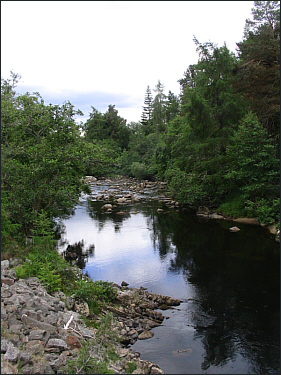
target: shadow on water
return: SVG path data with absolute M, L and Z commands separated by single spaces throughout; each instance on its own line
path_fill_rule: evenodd
M 101 236 L 106 225 L 112 226 L 122 242 L 123 228 L 129 226 L 133 216 L 137 213 L 145 220 L 152 251 L 157 255 L 159 263 L 166 261 L 168 265 L 164 272 L 166 276 L 159 279 L 159 283 L 169 283 L 175 275 L 182 278 L 184 287 L 180 290 L 176 288 L 174 292 L 175 296 L 184 300 L 182 311 L 173 317 L 173 324 L 177 325 L 177 319 L 184 319 L 184 330 L 188 326 L 193 328 L 192 339 L 195 351 L 204 353 L 193 357 L 194 365 L 192 373 L 220 372 L 251 373 L 278 373 L 280 369 L 280 256 L 279 247 L 265 229 L 257 226 L 239 224 L 240 232 L 232 233 L 228 230 L 234 223 L 223 220 L 200 221 L 192 212 L 171 210 L 155 201 L 114 207 L 109 215 L 101 209 L 105 202 L 89 201 L 85 214 L 91 218 Z M 175 330 L 170 333 L 159 327 L 157 331 L 162 341 L 161 347 L 155 338 L 143 343 L 137 341 L 135 345 L 138 351 L 145 353 L 146 358 L 158 363 L 165 372 L 186 373 L 189 362 L 173 357 L 171 348 L 179 339 Z M 84 269 L 90 257 L 94 260 L 95 253 L 93 244 L 84 251 L 84 242 L 80 240 L 72 245 L 67 246 L 64 256 Z M 193 294 L 189 299 L 184 289 L 192 288 Z M 133 260 L 136 255 L 133 251 L 129 256 Z M 229 363 L 233 363 L 233 368 L 227 367 Z M 111 267 L 109 257 L 107 268 Z M 166 339 L 167 345 L 162 347 Z M 159 207 L 164 211 L 158 212 Z

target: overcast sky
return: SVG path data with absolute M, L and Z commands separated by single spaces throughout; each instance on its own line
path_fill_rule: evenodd
M 153 90 L 159 79 L 164 85 L 166 95 L 169 90 L 178 95 L 180 91 L 179 80 L 188 66 L 198 61 L 193 35 L 202 43 L 210 41 L 222 46 L 224 42 L 231 51 L 235 52 L 237 42 L 242 41 L 245 19 L 251 18 L 251 9 L 254 5 L 253 1 L 90 1 L 1 1 L 1 77 L 9 78 L 10 70 L 22 76 L 16 91 L 20 93 L 39 91 L 46 103 L 60 104 L 68 100 L 84 113 L 83 122 L 88 117 L 92 106 L 104 114 L 110 104 L 114 104 L 119 113 L 127 122 L 140 120 L 147 85 Z

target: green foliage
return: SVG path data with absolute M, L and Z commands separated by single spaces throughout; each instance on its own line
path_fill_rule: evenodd
M 240 188 L 247 199 L 263 198 L 270 199 L 276 199 L 279 195 L 279 178 L 280 174 L 279 167 L 279 161 L 276 156 L 275 148 L 271 139 L 254 114 L 250 112 L 242 121 L 237 131 L 234 135 L 228 148 L 227 153 L 230 165 L 229 172 L 225 174 L 225 178 L 231 180 L 232 187 Z
M 82 347 L 79 351 L 78 356 L 71 360 L 68 360 L 66 365 L 61 368 L 60 371 L 65 374 L 80 374 L 78 373 L 87 374 L 114 374 L 115 372 L 107 367 L 106 361 L 97 356 L 94 350 L 95 346 L 94 342 L 86 340 L 82 342 Z
M 86 302 L 91 303 L 92 300 L 105 302 L 109 302 L 115 299 L 117 294 L 115 289 L 112 287 L 112 283 L 107 281 L 97 281 L 93 282 L 93 281 L 89 279 L 83 280 L 85 279 L 80 279 L 76 284 L 76 289 L 74 293 L 76 297 L 79 297 L 85 300 Z
M 14 84 L 7 80 L 2 80 L 1 91 L 1 108 L 3 116 L 1 118 L 1 181 L 2 193 L 6 199 L 6 209 L 10 214 L 10 221 L 20 224 L 23 232 L 28 236 L 33 228 L 33 222 L 40 210 L 44 210 L 48 218 L 61 216 L 69 212 L 74 206 L 82 190 L 81 178 L 85 175 L 85 149 L 80 133 L 80 126 L 76 124 L 74 116 L 82 112 L 76 111 L 69 101 L 60 106 L 56 105 L 45 105 L 40 93 L 17 95 L 14 89 Z
M 32 276 L 37 276 L 47 290 L 47 291 L 51 293 L 57 290 L 62 289 L 63 285 L 62 280 L 62 276 L 67 265 L 65 261 L 59 255 L 55 249 L 50 249 L 46 252 L 39 246 L 35 246 L 30 249 L 27 258 L 24 263 L 16 268 L 16 273 L 18 278 L 24 278 Z
M 141 179 L 146 178 L 147 174 L 147 168 L 145 164 L 144 163 L 134 162 L 133 162 L 131 166 L 131 169 L 132 175 L 138 179 Z
M 45 211 L 41 210 L 42 211 L 38 212 L 36 217 L 34 221 L 34 227 L 31 231 L 33 235 L 34 245 L 37 245 L 41 247 L 45 251 L 53 248 L 55 244 L 53 227 L 52 229 L 51 224 L 51 220 L 47 217 L 47 213 Z
M 256 217 L 261 223 L 269 225 L 272 224 L 276 224 L 277 227 L 280 228 L 280 198 L 271 200 L 267 200 L 263 198 L 261 199 L 256 199 L 255 202 L 249 201 L 247 201 L 246 206 L 246 210 L 252 215 Z
M 229 216 L 235 218 L 248 216 L 253 217 L 250 213 L 250 212 L 246 210 L 245 205 L 245 199 L 244 197 L 240 195 L 236 197 L 223 203 L 218 207 L 217 212 L 226 216 Z
M 120 357 L 116 353 L 114 347 L 117 343 L 118 337 L 117 333 L 114 331 L 113 326 L 115 322 L 111 313 L 109 313 L 105 316 L 102 316 L 97 331 L 95 340 L 90 340 L 84 341 L 77 357 L 68 361 L 66 365 L 62 369 L 63 373 L 70 374 L 75 374 L 79 373 L 88 374 L 110 374 L 115 372 L 108 367 L 109 360 L 116 360 Z
M 8 211 L 6 209 L 6 203 L 5 205 L 3 194 L 1 197 L 1 245 L 5 247 L 11 240 L 14 235 L 16 234 L 19 228 L 19 224 L 12 223 L 10 219 L 10 215 Z M 3 252 L 3 248 L 2 246 L 2 250 Z
M 136 370 L 137 369 L 137 365 L 133 362 L 127 362 L 126 367 L 126 371 L 130 374 L 132 374 L 134 370 Z

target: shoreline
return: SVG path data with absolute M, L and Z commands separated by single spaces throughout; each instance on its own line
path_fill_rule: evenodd
M 98 329 L 87 326 L 81 317 L 100 322 L 102 318 L 110 315 L 114 317 L 115 322 L 111 329 L 118 336 L 118 340 L 113 342 L 115 352 L 119 357 L 117 361 L 109 360 L 108 368 L 118 374 L 132 373 L 137 374 L 163 374 L 164 372 L 158 365 L 140 358 L 140 354 L 127 347 L 137 340 L 145 340 L 153 336 L 151 329 L 161 325 L 165 318 L 162 313 L 156 310 L 165 310 L 179 305 L 181 301 L 172 297 L 147 292 L 144 288 L 130 288 L 127 283 L 122 282 L 123 286 L 112 284 L 117 292 L 117 298 L 112 302 L 103 304 L 101 311 L 101 317 L 91 317 L 87 303 L 81 299 L 66 297 L 64 293 L 60 291 L 49 294 L 36 276 L 25 279 L 17 279 L 14 268 L 15 259 L 1 262 L 1 374 L 52 374 L 61 373 L 63 367 L 68 361 L 77 357 L 84 341 L 92 342 L 92 355 L 98 357 L 104 352 L 104 347 L 96 344 Z M 106 338 L 106 331 L 102 339 Z

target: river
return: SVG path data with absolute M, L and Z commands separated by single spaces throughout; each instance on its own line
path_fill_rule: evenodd
M 147 198 L 137 203 L 121 205 L 106 214 L 101 208 L 106 202 L 84 195 L 72 215 L 61 223 L 63 230 L 58 251 L 65 251 L 68 245 L 74 245 L 72 248 L 79 256 L 76 262 L 93 280 L 105 280 L 112 281 L 120 285 L 124 279 L 131 287 L 145 287 L 150 292 L 172 296 L 183 301 L 178 308 L 161 311 L 166 318 L 161 326 L 153 329 L 154 337 L 143 341 L 139 340 L 132 346 L 133 350 L 139 352 L 142 358 L 149 360 L 159 365 L 165 373 L 176 374 L 224 374 L 228 373 L 243 374 L 280 373 L 280 257 L 279 246 L 265 228 L 252 225 L 239 224 L 240 231 L 235 233 L 229 231 L 230 227 L 237 224 L 224 220 L 201 220 L 192 212 L 171 209 L 159 202 L 154 193 L 145 192 Z M 104 183 L 93 188 L 96 194 L 105 188 L 109 188 L 110 183 Z

